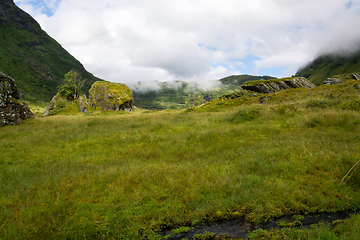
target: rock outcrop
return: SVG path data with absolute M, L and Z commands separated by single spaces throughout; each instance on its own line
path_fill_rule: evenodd
M 248 90 L 260 93 L 271 93 L 282 90 L 288 89 L 305 87 L 306 88 L 312 88 L 316 86 L 305 78 L 303 77 L 295 77 L 293 78 L 288 78 L 275 80 L 263 81 L 256 81 L 244 83 L 241 87 L 246 90 Z
M 360 74 L 352 74 L 353 79 L 358 80 L 360 80 Z
M 326 78 L 328 79 L 324 81 L 324 84 L 327 85 L 340 84 L 345 82 L 341 79 L 337 78 Z
M 132 91 L 127 85 L 120 83 L 116 83 L 105 81 L 96 81 L 92 86 L 89 91 L 89 96 L 91 104 L 94 109 L 100 108 L 103 110 L 112 110 L 116 111 L 121 110 L 128 111 L 132 111 L 133 107 L 133 98 Z
M 14 79 L 1 72 L 0 73 L 0 126 L 11 125 L 22 124 L 23 120 L 28 119 L 34 117 L 33 113 L 30 110 L 26 103 L 21 103 L 19 100 L 20 96 Z
M 63 96 L 59 93 L 57 93 L 48 104 L 44 113 L 43 116 L 54 115 L 61 112 L 78 112 L 76 111 L 83 112 L 87 112 L 90 107 L 89 102 L 86 96 L 83 94 L 76 99 L 75 101 L 71 101 L 67 100 L 65 96 Z

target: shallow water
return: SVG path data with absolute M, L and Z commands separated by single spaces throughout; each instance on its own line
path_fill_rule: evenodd
M 282 222 L 291 223 L 295 221 L 294 215 L 286 216 L 272 221 L 265 224 L 255 224 L 248 222 L 243 218 L 234 219 L 220 222 L 203 223 L 196 225 L 193 229 L 188 232 L 174 235 L 167 239 L 173 240 L 186 238 L 191 239 L 196 234 L 204 233 L 205 231 L 212 232 L 217 234 L 224 233 L 228 235 L 233 238 L 248 239 L 247 233 L 259 229 L 263 229 L 280 228 L 278 222 Z M 302 225 L 297 227 L 302 228 L 309 227 L 310 225 L 323 222 L 331 224 L 334 220 L 341 220 L 349 218 L 350 214 L 347 212 L 339 212 L 335 213 L 324 213 L 305 215 L 301 221 Z M 164 235 L 171 234 L 171 230 L 164 232 Z

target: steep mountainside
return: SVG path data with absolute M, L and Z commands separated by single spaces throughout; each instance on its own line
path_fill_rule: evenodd
M 304 77 L 312 82 L 317 85 L 323 84 L 323 83 L 327 78 L 332 77 L 339 74 L 343 74 L 360 72 L 360 51 L 359 51 L 349 56 L 345 56 L 336 54 L 332 54 L 324 55 L 320 56 L 303 68 L 298 70 L 296 76 L 300 77 Z
M 49 101 L 57 92 L 57 86 L 62 83 L 63 76 L 69 71 L 73 69 L 81 72 L 82 78 L 87 79 L 83 90 L 87 91 L 95 81 L 101 80 L 85 70 L 82 64 L 72 56 L 58 43 L 43 31 L 37 22 L 29 15 L 16 6 L 12 0 L 0 0 L 0 71 L 14 78 L 21 94 L 23 94 L 25 99 L 30 100 L 34 100 Z

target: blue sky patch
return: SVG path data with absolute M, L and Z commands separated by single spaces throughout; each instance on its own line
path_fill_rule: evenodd
M 347 4 L 346 2 L 346 9 L 348 10 L 352 8 L 353 4 L 352 0 L 351 2 L 350 0 Z
M 46 14 L 49 17 L 53 15 L 54 13 L 54 11 L 50 8 L 48 6 L 43 0 L 31 0 L 33 1 L 29 1 L 26 3 L 30 5 L 35 9 L 36 9 L 40 10 L 42 14 Z M 56 2 L 56 6 L 57 5 L 60 0 L 57 0 Z M 15 4 L 16 2 L 16 0 L 15 0 Z

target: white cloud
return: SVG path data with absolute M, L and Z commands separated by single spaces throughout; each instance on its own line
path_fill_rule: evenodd
M 145 0 L 45 0 L 39 5 L 27 0 L 15 0 L 16 4 L 32 15 L 46 31 L 73 55 L 84 64 L 87 69 L 97 76 L 112 81 L 130 83 L 141 81 L 154 80 L 166 81 L 178 79 L 185 80 L 213 80 L 233 74 L 249 74 L 260 69 L 277 68 L 285 69 L 282 74 L 294 74 L 298 67 L 311 60 L 320 51 L 334 51 L 344 47 L 348 51 L 354 48 L 354 42 L 360 38 L 360 0 L 307 0 L 299 1 L 277 0 Z M 53 15 L 47 16 L 43 8 L 50 9 Z

